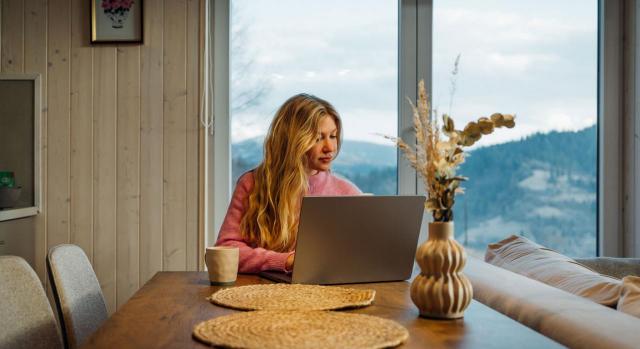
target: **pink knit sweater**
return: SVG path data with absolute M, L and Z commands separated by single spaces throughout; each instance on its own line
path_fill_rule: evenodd
M 240 222 L 246 211 L 248 203 L 248 198 L 254 186 L 254 177 L 253 172 L 248 172 L 242 175 L 239 179 L 218 236 L 216 246 L 239 246 L 239 273 L 255 273 L 266 270 L 286 271 L 285 267 L 286 259 L 295 251 L 281 253 L 261 248 L 255 248 L 243 239 L 240 230 Z M 309 178 L 309 187 L 307 195 L 314 196 L 323 196 L 360 195 L 361 191 L 353 184 L 346 180 L 337 177 L 329 172 L 322 171 Z

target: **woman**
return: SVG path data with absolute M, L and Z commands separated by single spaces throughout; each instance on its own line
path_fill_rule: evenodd
M 303 195 L 358 195 L 362 192 L 353 184 L 330 173 L 331 163 L 338 154 L 343 136 L 340 117 L 332 105 L 324 100 L 308 94 L 299 94 L 288 99 L 278 110 L 271 124 L 264 143 L 264 159 L 256 169 L 246 173 L 239 178 L 224 221 L 220 230 L 216 245 L 237 246 L 240 250 L 239 273 L 255 273 L 266 270 L 291 271 L 294 259 L 296 236 L 301 202 Z

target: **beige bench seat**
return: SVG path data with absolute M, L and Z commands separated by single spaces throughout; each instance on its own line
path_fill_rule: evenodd
M 464 272 L 471 281 L 474 290 L 474 299 L 510 317 L 552 339 L 571 348 L 640 348 L 640 319 L 629 315 L 512 272 L 492 265 L 473 257 L 469 257 Z

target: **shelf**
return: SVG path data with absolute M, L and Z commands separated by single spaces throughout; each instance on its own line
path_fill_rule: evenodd
M 33 216 L 38 214 L 38 209 L 35 207 L 26 207 L 24 208 L 10 209 L 0 210 L 0 222 L 4 221 Z

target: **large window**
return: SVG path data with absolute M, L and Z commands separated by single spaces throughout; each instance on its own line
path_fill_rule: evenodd
M 232 184 L 244 172 L 255 167 L 262 159 L 262 144 L 270 122 L 279 106 L 292 95 L 303 92 L 315 95 L 331 102 L 342 116 L 344 132 L 343 147 L 333 166 L 333 171 L 352 181 L 363 191 L 378 194 L 395 194 L 397 190 L 397 151 L 381 134 L 397 136 L 398 4 L 392 1 L 363 1 L 233 0 L 231 4 L 230 60 L 231 138 Z
M 224 67 L 217 73 L 214 105 L 219 129 L 229 124 L 229 143 L 222 136 L 216 138 L 216 182 L 210 195 L 218 200 L 213 211 L 214 235 L 226 211 L 231 188 L 240 175 L 261 162 L 263 137 L 278 107 L 289 97 L 300 92 L 312 93 L 333 103 L 342 116 L 344 125 L 344 145 L 333 171 L 355 182 L 363 191 L 378 194 L 412 193 L 419 191 L 415 174 L 402 163 L 398 166 L 397 151 L 380 134 L 409 136 L 411 118 L 405 97 L 415 98 L 416 80 L 425 78 L 435 110 L 452 115 L 459 128 L 469 121 L 495 112 L 516 113 L 516 127 L 486 136 L 473 149 L 459 173 L 469 178 L 455 205 L 456 238 L 473 254 L 481 255 L 488 244 L 512 234 L 519 234 L 571 256 L 592 256 L 597 253 L 598 205 L 598 174 L 598 34 L 598 0 L 538 1 L 474 0 L 358 1 L 229 0 L 215 1 L 217 21 L 216 67 Z M 617 123 L 614 111 L 601 115 L 604 124 Z M 610 244 L 614 246 L 617 232 L 609 232 Z M 614 105 L 613 98 L 604 99 L 602 105 Z M 225 109 L 227 86 L 230 110 Z M 457 74 L 451 74 L 458 57 Z
M 458 197 L 455 208 L 456 234 L 459 241 L 481 254 L 489 242 L 496 241 L 510 234 L 519 234 L 572 256 L 592 256 L 596 254 L 597 214 L 597 53 L 598 17 L 596 0 L 562 1 L 489 1 L 458 0 L 454 1 L 434 1 L 433 24 L 433 88 L 434 106 L 442 112 L 451 113 L 460 127 L 467 122 L 495 112 L 517 113 L 516 128 L 509 130 L 501 130 L 481 140 L 460 170 L 460 174 L 471 178 L 464 185 L 467 193 Z M 458 54 L 460 58 L 457 75 L 451 75 Z

